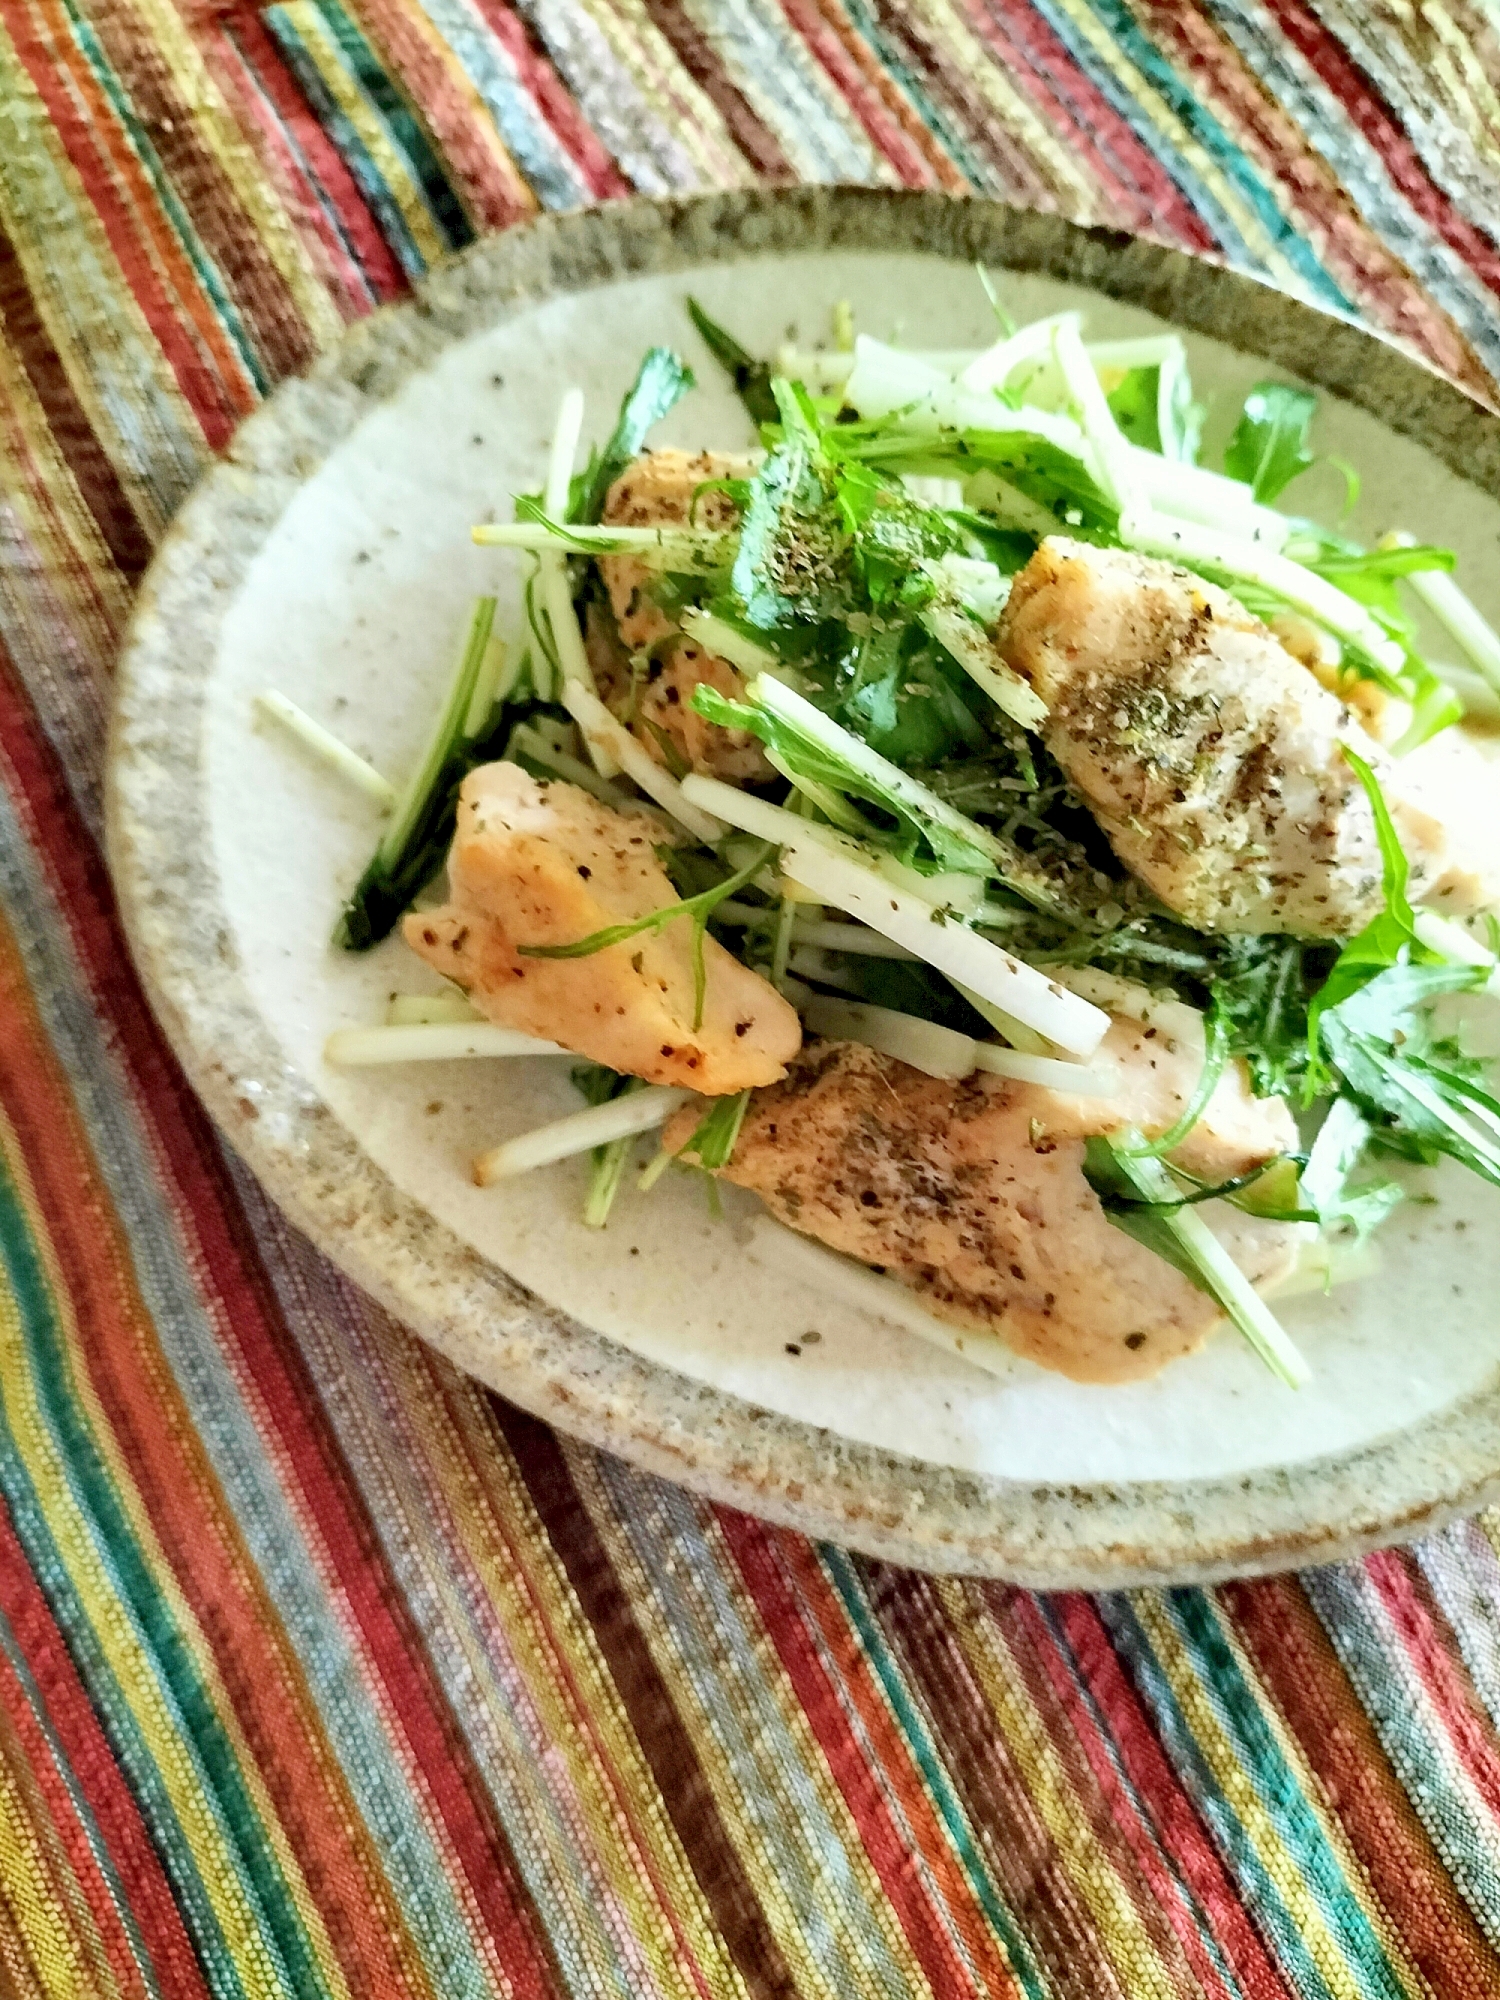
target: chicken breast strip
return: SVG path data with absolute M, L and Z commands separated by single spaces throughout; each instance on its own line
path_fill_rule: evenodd
M 710 724 L 691 707 L 692 689 L 702 681 L 730 699 L 743 699 L 744 682 L 736 667 L 687 638 L 651 593 L 661 578 L 635 557 L 603 557 L 598 564 L 610 599 L 614 630 L 597 617 L 589 634 L 591 663 L 603 697 L 659 762 L 670 762 L 666 745 L 693 770 L 731 783 L 768 783 L 776 776 L 757 741 L 747 733 Z M 734 504 L 723 491 L 700 492 L 705 482 L 746 477 L 754 462 L 745 456 L 665 450 L 644 453 L 613 483 L 601 517 L 606 524 L 645 526 L 690 523 L 708 529 L 732 527 L 738 518 Z
M 431 965 L 465 989 L 489 1020 L 562 1044 L 618 1071 L 712 1095 L 777 1081 L 801 1042 L 798 1014 L 769 983 L 710 938 L 704 938 L 705 996 L 701 1023 L 696 1026 L 690 920 L 683 919 L 574 960 L 527 957 L 518 947 L 565 945 L 680 901 L 654 850 L 662 824 L 646 812 L 619 812 L 569 783 L 535 779 L 517 765 L 501 762 L 474 769 L 463 782 L 448 869 L 451 896 L 445 907 L 406 916 L 404 938 Z
M 1407 758 L 1392 760 L 1341 702 L 1228 594 L 1163 561 L 1049 537 L 1015 580 L 999 637 L 1004 656 L 1049 704 L 1046 742 L 1098 819 L 1120 860 L 1188 923 L 1204 930 L 1338 937 L 1357 930 L 1383 906 L 1382 869 L 1372 808 L 1343 747 L 1350 747 L 1376 771 L 1411 865 L 1411 898 L 1461 916 L 1500 902 L 1500 842 L 1494 830 L 1493 776 L 1473 746 L 1451 732 Z
M 810 1041 L 781 1084 L 754 1095 L 725 1177 L 759 1193 L 777 1219 L 907 1284 L 939 1318 L 998 1333 L 1020 1354 L 1076 1380 L 1110 1384 L 1148 1376 L 1202 1343 L 1221 1316 L 1214 1301 L 1110 1222 L 1083 1173 L 1085 1140 L 1132 1122 L 1154 1136 L 1167 1131 L 1191 1096 L 1202 1066 L 1202 1033 L 1121 1018 L 1114 1021 L 1095 1062 L 1111 1062 L 1120 1070 L 1121 1092 L 1107 1099 L 1079 1097 L 978 1072 L 957 1084 L 934 1079 L 857 1043 Z M 1175 1159 L 1200 1178 L 1218 1184 L 1294 1148 L 1296 1131 L 1284 1104 L 1252 1097 L 1243 1068 L 1233 1064 Z M 1306 1231 L 1297 1226 L 1262 1222 L 1215 1201 L 1201 1211 L 1254 1282 L 1287 1275 Z M 666 1135 L 667 1146 L 684 1143 L 694 1122 L 684 1113 Z

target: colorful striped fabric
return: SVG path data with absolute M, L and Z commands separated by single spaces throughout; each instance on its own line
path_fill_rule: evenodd
M 0 0 L 0 1992 L 22 2000 L 711 1998 L 1342 1999 L 1500 1995 L 1500 1520 L 1480 1519 L 1407 1551 L 1273 1582 L 1086 1600 L 904 1575 L 715 1509 L 562 1440 L 459 1377 L 348 1286 L 284 1225 L 210 1132 L 148 1017 L 124 955 L 99 854 L 101 765 L 112 665 L 135 582 L 198 469 L 272 385 L 454 248 L 533 214 L 629 193 L 830 179 L 987 191 L 1218 255 L 1399 333 L 1482 396 L 1500 379 L 1500 26 L 1481 0 L 397 0 Z

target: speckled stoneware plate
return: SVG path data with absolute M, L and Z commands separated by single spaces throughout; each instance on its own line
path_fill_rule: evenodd
M 851 300 L 861 327 L 923 346 L 980 345 L 991 326 L 972 262 L 996 268 L 1018 318 L 1083 303 L 1098 335 L 1183 328 L 1216 448 L 1247 385 L 1272 370 L 1325 386 L 1321 442 L 1362 469 L 1364 532 L 1399 521 L 1456 550 L 1489 613 L 1499 612 L 1500 423 L 1391 347 L 1249 281 L 1149 245 L 985 203 L 857 191 L 805 191 L 607 208 L 498 236 L 432 275 L 413 302 L 374 317 L 252 418 L 182 511 L 147 580 L 121 670 L 112 770 L 111 853 L 132 945 L 160 1017 L 210 1111 L 276 1199 L 350 1274 L 464 1368 L 565 1429 L 723 1500 L 901 1562 L 1066 1587 L 1196 1579 L 1323 1559 L 1415 1532 L 1500 1493 L 1499 1195 L 1458 1171 L 1390 1226 L 1382 1276 L 1284 1309 L 1317 1374 L 1300 1395 L 1279 1387 L 1229 1335 L 1144 1386 L 1089 1390 L 1020 1365 L 999 1381 L 833 1299 L 792 1240 L 733 1189 L 719 1223 L 687 1177 L 623 1199 L 602 1235 L 581 1226 L 576 1162 L 481 1192 L 465 1171 L 475 1151 L 576 1105 L 563 1066 L 536 1061 L 333 1072 L 319 1054 L 331 1028 L 380 1018 L 387 994 L 430 984 L 398 943 L 359 958 L 329 948 L 330 924 L 378 833 L 372 812 L 252 720 L 256 690 L 278 685 L 393 775 L 413 757 L 472 594 L 498 588 L 503 618 L 517 618 L 515 558 L 470 546 L 468 527 L 540 480 L 560 388 L 581 383 L 598 438 L 648 343 L 677 343 L 698 365 L 703 388 L 672 416 L 664 442 L 736 444 L 747 430 L 682 309 L 689 290 L 753 346 L 824 338 L 834 302 Z

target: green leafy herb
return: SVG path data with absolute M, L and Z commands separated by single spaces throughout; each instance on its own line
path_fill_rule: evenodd
M 1224 454 L 1224 469 L 1229 475 L 1250 485 L 1255 501 L 1268 504 L 1274 501 L 1289 483 L 1316 463 L 1308 442 L 1317 399 L 1310 391 L 1267 381 L 1256 386 L 1246 398 L 1241 416 Z
M 689 296 L 686 301 L 687 309 L 695 327 L 714 357 L 727 372 L 748 413 L 757 426 L 778 421 L 778 410 L 770 388 L 771 370 L 767 363 L 754 357 L 720 325 L 713 320 L 696 300 Z
M 727 1165 L 732 1157 L 751 1095 L 748 1089 L 733 1095 L 716 1099 L 679 1151 L 678 1157 L 692 1161 L 707 1171 L 715 1171 Z
M 640 453 L 650 429 L 668 413 L 696 382 L 690 368 L 670 348 L 652 347 L 643 359 L 634 384 L 623 399 L 614 430 L 602 450 L 591 453 L 587 468 L 572 479 L 566 520 L 588 525 L 599 522 L 610 487 Z
M 1301 1178 L 1303 1196 L 1324 1226 L 1344 1226 L 1363 1241 L 1404 1197 L 1404 1192 L 1395 1182 L 1383 1181 L 1352 1187 L 1351 1179 L 1363 1159 L 1373 1136 L 1373 1125 L 1352 1098 L 1341 1096 L 1335 1098 L 1315 1139 Z
M 1132 444 L 1156 452 L 1163 450 L 1159 419 L 1160 367 L 1155 364 L 1127 371 L 1114 389 L 1109 392 L 1107 402 L 1121 431 Z

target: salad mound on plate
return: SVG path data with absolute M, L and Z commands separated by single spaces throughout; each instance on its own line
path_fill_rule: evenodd
M 1288 1383 L 1308 1373 L 1266 1295 L 1368 1270 L 1371 1236 L 1404 1193 L 1387 1163 L 1453 1158 L 1500 1182 L 1500 1105 L 1465 1041 L 1462 999 L 1495 978 L 1500 875 L 1493 768 L 1477 730 L 1500 714 L 1500 641 L 1452 581 L 1453 555 L 1394 530 L 1372 548 L 1273 504 L 1314 466 L 1311 394 L 1268 381 L 1248 396 L 1218 471 L 1198 463 L 1201 421 L 1177 336 L 1089 345 L 1076 312 L 1004 330 L 981 353 L 915 355 L 862 336 L 838 349 L 759 362 L 693 304 L 694 321 L 760 428 L 758 452 L 650 450 L 649 431 L 694 384 L 675 353 L 651 349 L 606 444 L 575 471 L 583 399 L 563 397 L 546 488 L 474 536 L 528 560 L 526 639 L 502 647 L 482 599 L 430 743 L 340 921 L 340 942 L 362 950 L 396 927 L 450 988 L 393 1002 L 391 1026 L 334 1036 L 330 1060 L 571 1050 L 585 1108 L 476 1161 L 481 1184 L 588 1151 L 587 1220 L 606 1221 L 641 1133 L 661 1135 L 640 1187 L 676 1166 L 753 1188 L 778 1220 L 878 1272 L 911 1323 L 979 1361 L 1012 1349 L 1082 1381 L 1127 1381 L 1195 1348 L 1225 1316 Z M 272 710 L 358 779 L 354 757 L 278 696 Z M 447 901 L 422 895 L 447 862 Z M 1433 634 L 1462 659 L 1430 657 Z

